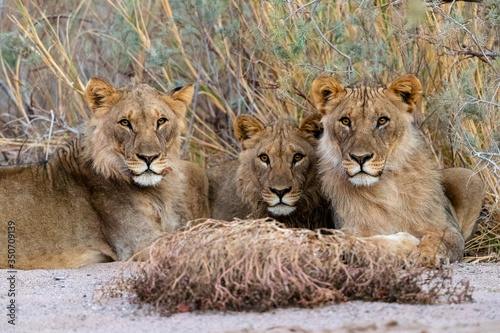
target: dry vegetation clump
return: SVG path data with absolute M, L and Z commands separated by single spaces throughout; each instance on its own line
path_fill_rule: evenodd
M 449 269 L 431 270 L 402 262 L 392 256 L 384 256 L 373 246 L 335 230 L 323 230 L 289 229 L 270 219 L 227 222 L 209 220 L 179 233 L 166 235 L 149 248 L 149 261 L 139 264 L 136 271 L 129 276 L 118 278 L 103 287 L 104 296 L 131 296 L 133 301 L 142 304 L 149 304 L 161 314 L 201 310 L 264 311 L 279 307 L 312 307 L 353 300 L 393 302 L 416 304 L 433 304 L 444 301 L 458 303 L 472 299 L 468 282 L 453 283 Z

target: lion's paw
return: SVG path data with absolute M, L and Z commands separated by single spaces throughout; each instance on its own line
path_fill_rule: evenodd
M 420 243 L 420 240 L 416 237 L 406 232 L 399 232 L 393 235 L 399 242 L 399 249 L 398 253 L 400 253 L 406 256 L 410 254 L 414 251 L 416 250 Z
M 439 267 L 445 264 L 449 263 L 449 259 L 444 255 L 430 249 L 420 247 L 411 253 L 409 257 L 410 260 L 418 264 L 429 267 Z

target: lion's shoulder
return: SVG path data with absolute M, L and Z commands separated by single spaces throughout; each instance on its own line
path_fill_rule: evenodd
M 201 217 L 210 217 L 210 212 L 208 202 L 208 195 L 209 189 L 207 176 L 204 170 L 200 166 L 193 162 L 181 160 L 180 167 L 182 171 L 186 190 L 184 199 L 187 210 L 188 220 Z
M 244 199 L 238 191 L 238 186 L 237 171 L 239 164 L 239 160 L 225 161 L 216 166 L 207 169 L 207 175 L 209 183 L 208 197 L 211 210 L 211 215 L 213 218 L 225 220 L 231 220 L 236 217 L 241 218 L 245 218 L 252 211 L 250 206 L 246 203 Z

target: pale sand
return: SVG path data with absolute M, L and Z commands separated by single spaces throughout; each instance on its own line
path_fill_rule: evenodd
M 186 313 L 165 317 L 149 314 L 144 310 L 121 299 L 113 299 L 106 304 L 96 303 L 94 292 L 95 287 L 118 273 L 124 265 L 122 262 L 96 265 L 74 270 L 46 270 L 18 271 L 17 275 L 16 290 L 17 318 L 15 327 L 7 324 L 7 270 L 0 270 L 1 284 L 0 301 L 2 312 L 0 319 L 0 332 L 206 332 L 331 332 L 414 332 L 500 332 L 500 264 L 453 264 L 455 278 L 467 278 L 475 289 L 473 294 L 474 302 L 469 304 L 431 306 L 357 302 L 352 302 L 313 309 L 282 309 L 264 313 Z

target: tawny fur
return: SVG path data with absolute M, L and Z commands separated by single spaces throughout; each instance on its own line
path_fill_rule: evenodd
M 431 263 L 460 260 L 463 255 L 465 239 L 470 236 L 480 211 L 484 193 L 484 185 L 478 176 L 465 169 L 444 171 L 446 196 L 443 189 L 443 176 L 430 156 L 418 132 L 412 125 L 412 113 L 421 96 L 421 84 L 414 76 L 404 76 L 394 81 L 387 87 L 372 87 L 364 85 L 346 89 L 332 78 L 321 76 L 313 84 L 312 93 L 317 106 L 323 115 L 324 134 L 319 143 L 320 169 L 323 190 L 331 201 L 337 226 L 348 232 L 365 237 L 380 235 L 390 235 L 400 232 L 406 232 L 419 239 L 419 243 L 412 240 L 402 255 L 410 255 L 422 262 Z M 390 237 L 386 237 L 386 242 L 394 241 Z
M 193 93 L 193 87 L 185 87 L 171 96 L 163 94 L 149 86 L 141 84 L 117 90 L 105 80 L 93 78 L 86 87 L 86 97 L 92 109 L 92 119 L 85 126 L 81 137 L 58 149 L 47 162 L 35 165 L 0 168 L 0 224 L 6 233 L 9 220 L 15 222 L 15 263 L 10 261 L 16 269 L 39 269 L 74 268 L 93 263 L 114 260 L 126 260 L 149 245 L 165 232 L 172 231 L 191 219 L 208 216 L 208 182 L 202 169 L 179 158 L 180 134 L 185 122 L 185 112 Z M 0 239 L 0 268 L 7 268 L 7 236 Z M 150 164 L 149 171 L 144 156 L 156 156 Z M 124 118 L 131 127 L 125 126 Z
M 290 227 L 303 227 L 308 228 L 333 227 L 327 201 L 322 194 L 317 173 L 317 158 L 315 152 L 318 137 L 321 132 L 320 115 L 314 115 L 307 118 L 300 125 L 288 118 L 282 118 L 265 125 L 255 118 L 247 115 L 237 117 L 234 123 L 235 136 L 240 140 L 242 148 L 238 161 L 232 161 L 207 170 L 209 181 L 209 199 L 212 217 L 217 219 L 228 220 L 251 217 L 256 218 L 272 217 Z M 287 203 L 287 205 L 281 204 L 278 195 L 272 191 L 288 189 L 281 202 Z M 265 154 L 267 163 L 260 158 Z M 294 157 L 300 159 L 294 162 Z

